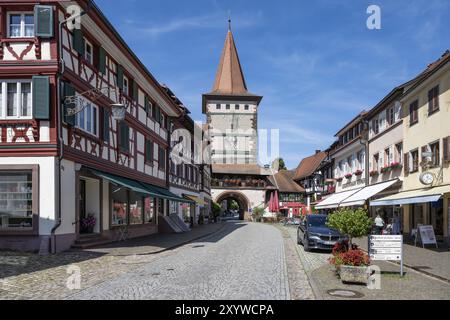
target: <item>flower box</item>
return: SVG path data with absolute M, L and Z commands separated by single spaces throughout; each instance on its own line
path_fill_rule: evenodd
M 367 266 L 363 266 L 359 267 L 347 265 L 340 265 L 337 269 L 339 273 L 340 278 L 343 283 L 352 283 L 363 284 L 367 285 L 369 277 L 368 268 Z
M 336 179 L 337 182 L 342 182 L 343 180 L 343 178 L 341 177 L 337 178 Z
M 381 169 L 381 173 L 387 173 L 391 171 L 393 169 L 389 166 L 387 167 L 385 167 Z
M 369 175 L 369 176 L 374 177 L 379 175 L 379 172 L 376 170 L 374 170 L 370 172 Z
M 356 176 L 360 176 L 364 173 L 363 172 L 362 170 L 358 170 L 353 174 Z
M 346 174 L 345 177 L 347 179 L 351 179 L 353 175 L 354 174 Z

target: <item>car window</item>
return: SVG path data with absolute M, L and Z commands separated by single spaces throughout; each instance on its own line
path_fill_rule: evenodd
M 307 220 L 307 223 L 308 227 L 326 227 L 326 223 L 327 219 L 325 216 L 309 216 Z

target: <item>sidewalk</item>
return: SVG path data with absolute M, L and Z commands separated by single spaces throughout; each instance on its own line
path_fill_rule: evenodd
M 170 250 L 217 232 L 221 230 L 225 224 L 218 223 L 195 227 L 192 231 L 181 234 L 159 234 L 118 243 L 113 243 L 100 248 L 83 250 L 74 250 L 47 256 L 41 256 L 37 254 L 13 252 L 0 252 L 0 300 L 21 299 L 64 299 L 83 290 L 128 273 L 166 254 L 170 254 Z M 81 290 L 68 290 L 67 283 L 75 270 L 79 270 L 81 282 Z
M 450 250 L 439 249 L 427 245 L 425 249 L 421 247 L 408 244 L 403 244 L 403 260 L 404 266 L 409 267 L 415 270 L 440 279 L 445 281 L 450 282 Z M 367 238 L 354 239 L 354 242 L 360 246 L 360 248 L 367 251 L 368 242 Z

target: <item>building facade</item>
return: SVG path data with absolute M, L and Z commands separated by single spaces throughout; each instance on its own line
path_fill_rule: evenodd
M 0 51 L 1 106 L 0 111 L 0 248 L 63 251 L 74 245 L 120 240 L 158 232 L 158 217 L 166 215 L 169 199 L 183 200 L 169 192 L 168 156 L 170 141 L 168 130 L 169 119 L 181 116 L 179 108 L 129 48 L 95 4 L 90 1 L 49 1 L 43 5 L 36 1 L 21 3 L 4 1 L 0 5 L 0 32 L 2 40 Z M 66 23 L 68 6 L 75 3 L 87 13 L 81 17 L 80 27 L 72 28 Z M 118 104 L 125 110 L 125 118 L 119 121 L 112 107 Z

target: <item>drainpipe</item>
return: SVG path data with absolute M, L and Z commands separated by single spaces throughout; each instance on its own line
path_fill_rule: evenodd
M 72 16 L 67 19 L 60 22 L 58 28 L 58 56 L 60 67 L 56 78 L 57 98 L 56 96 L 57 110 L 57 130 L 58 136 L 59 152 L 57 168 L 57 184 L 58 192 L 56 192 L 57 198 L 57 217 L 55 217 L 55 224 L 51 230 L 51 252 L 52 254 L 56 253 L 56 231 L 61 225 L 62 221 L 62 217 L 61 186 L 61 168 L 62 170 L 61 162 L 64 156 L 64 143 L 62 135 L 62 123 L 61 100 L 61 78 L 64 73 L 65 65 L 63 57 L 62 42 L 62 29 L 64 24 L 80 17 L 87 13 L 87 11 L 84 11 L 76 16 Z

